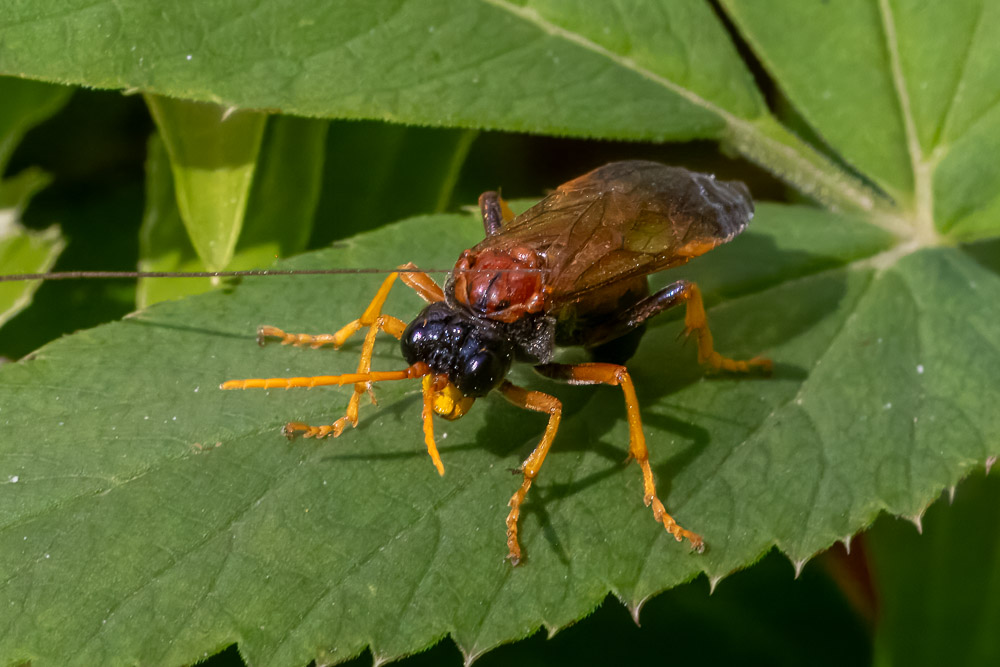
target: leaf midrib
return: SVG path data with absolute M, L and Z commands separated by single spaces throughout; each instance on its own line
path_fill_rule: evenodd
M 911 170 L 913 175 L 914 191 L 913 195 L 914 207 L 912 222 L 913 237 L 925 245 L 933 243 L 937 237 L 933 217 L 933 172 L 937 162 L 926 158 L 921 147 L 901 61 L 894 17 L 888 0 L 879 0 L 880 17 L 882 21 L 886 49 L 889 57 L 890 71 L 898 102 L 906 139 Z

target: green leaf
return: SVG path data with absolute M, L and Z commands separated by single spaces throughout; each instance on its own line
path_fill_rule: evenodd
M 248 207 L 244 229 L 237 245 L 237 257 L 232 266 L 236 268 L 249 268 L 302 252 L 306 248 L 312 229 L 324 171 L 325 142 L 328 126 L 326 121 L 285 116 L 277 116 L 270 119 L 261 152 Z
M 879 521 L 864 542 L 870 547 L 882 618 L 876 638 L 874 664 L 882 666 L 897 665 L 995 665 L 1000 659 L 1000 644 L 996 632 L 1000 617 L 1000 530 L 1000 484 L 996 475 L 985 477 L 974 475 L 956 490 L 952 488 L 953 502 L 943 499 L 934 504 L 923 518 L 920 533 L 911 522 L 886 518 Z
M 913 191 L 905 133 L 894 86 L 891 58 L 888 53 L 878 4 L 865 0 L 825 3 L 805 3 L 792 0 L 764 3 L 741 0 L 723 0 L 724 5 L 765 66 L 800 113 L 845 159 L 897 198 Z
M 36 168 L 29 168 L 12 177 L 0 180 L 0 266 L 5 274 L 48 272 L 65 246 L 58 227 L 51 226 L 43 231 L 29 231 L 21 225 L 21 217 L 31 198 L 50 183 L 51 177 Z M 0 106 L 0 178 L 4 174 L 11 156 L 27 131 L 56 113 L 69 99 L 71 88 L 0 76 L 0 99 L 5 100 Z M 41 282 L 0 282 L 0 327 L 30 304 L 32 297 Z
M 114 6 L 50 10 L 46 2 L 11 7 L 12 28 L 0 28 L 0 68 L 105 86 L 129 86 L 219 103 L 306 113 L 615 138 L 715 138 L 760 162 L 818 201 L 853 214 L 762 204 L 750 232 L 677 273 L 703 282 L 718 349 L 735 357 L 766 354 L 777 362 L 774 377 L 707 377 L 678 341 L 680 314 L 655 321 L 631 363 L 661 495 L 678 520 L 707 538 L 706 554 L 690 554 L 652 521 L 635 466 L 623 466 L 628 435 L 620 391 L 612 387 L 555 387 L 518 370 L 512 380 L 558 394 L 566 409 L 557 441 L 521 515 L 526 562 L 514 570 L 503 561 L 505 504 L 518 481 L 508 474 L 537 443 L 545 420 L 488 397 L 459 422 L 437 426 L 448 475 L 439 479 L 421 447 L 419 391 L 408 382 L 379 385 L 380 408 L 363 407 L 361 424 L 336 442 L 286 442 L 276 433 L 288 419 L 327 424 L 340 415 L 350 390 L 222 393 L 213 389 L 221 379 L 338 373 L 354 370 L 360 339 L 338 352 L 255 347 L 252 333 L 261 322 L 307 332 L 331 331 L 359 316 L 380 277 L 282 278 L 158 307 L 43 348 L 33 360 L 0 369 L 0 482 L 0 562 L 11 607 L 1 612 L 0 656 L 7 660 L 185 662 L 235 641 L 252 663 L 337 662 L 370 647 L 378 663 L 452 636 L 469 660 L 503 642 L 574 622 L 612 592 L 637 614 L 648 597 L 704 573 L 715 582 L 776 546 L 797 564 L 868 525 L 881 511 L 917 517 L 940 492 L 997 453 L 1000 419 L 991 400 L 1000 370 L 1000 324 L 991 308 L 1000 298 L 996 243 L 960 247 L 959 241 L 1000 236 L 997 212 L 996 9 L 987 3 L 950 3 L 946 10 L 912 2 L 774 3 L 722 2 L 732 24 L 803 119 L 856 176 L 793 135 L 764 108 L 742 61 L 708 3 L 635 3 L 611 15 L 595 4 L 547 1 L 339 3 L 307 17 L 274 0 L 257 3 L 249 17 L 227 21 L 229 8 L 179 6 L 170 14 L 127 0 Z M 483 235 L 479 221 L 437 216 L 406 221 L 288 264 L 308 268 L 392 266 L 407 260 L 442 269 Z M 422 304 L 398 287 L 386 312 L 410 318 Z M 376 346 L 376 368 L 402 367 L 394 343 Z M 57 48 L 41 38 L 55 20 L 70 38 Z
M 545 420 L 489 396 L 461 421 L 437 427 L 447 474 L 440 479 L 423 450 L 418 387 L 402 382 L 379 386 L 380 407 L 363 406 L 361 424 L 336 441 L 285 441 L 278 430 L 289 419 L 325 424 L 338 417 L 351 390 L 219 392 L 222 379 L 352 371 L 360 340 L 334 352 L 254 345 L 253 333 L 261 322 L 308 332 L 331 331 L 359 314 L 355 301 L 329 296 L 375 292 L 378 276 L 293 277 L 249 282 L 228 295 L 216 293 L 150 308 L 127 320 L 57 341 L 26 362 L 0 368 L 0 415 L 7 435 L 0 459 L 8 484 L 0 509 L 0 567 L 9 572 L 0 653 L 12 659 L 95 660 L 106 654 L 133 661 L 190 662 L 203 650 L 237 641 L 249 662 L 290 663 L 348 658 L 369 644 L 379 660 L 413 652 L 449 633 L 468 657 L 544 626 L 563 627 L 591 609 L 610 591 L 637 609 L 652 595 L 705 571 L 713 580 L 751 562 L 776 542 L 793 560 L 803 559 L 870 522 L 879 510 L 915 514 L 941 486 L 953 484 L 997 446 L 978 436 L 1000 428 L 989 398 L 1000 364 L 1000 324 L 973 305 L 1000 297 L 1000 278 L 954 249 L 925 250 L 887 265 L 885 233 L 801 207 L 761 205 L 752 230 L 723 252 L 695 260 L 703 271 L 734 277 L 713 287 L 719 301 L 709 312 L 719 350 L 736 356 L 768 353 L 778 362 L 774 377 L 707 378 L 678 338 L 680 321 L 655 322 L 632 363 L 655 470 L 665 502 L 680 520 L 705 536 L 710 549 L 700 556 L 670 539 L 643 505 L 638 468 L 623 465 L 629 437 L 617 388 L 561 387 L 516 374 L 515 379 L 556 393 L 566 404 L 566 420 L 522 516 L 526 562 L 514 570 L 504 560 L 504 504 L 518 482 L 509 473 L 537 442 Z M 406 221 L 285 265 L 303 268 L 391 265 L 408 259 L 430 268 L 445 266 L 483 234 L 471 217 L 439 216 Z M 402 287 L 390 296 L 385 312 L 407 317 L 421 304 Z M 376 368 L 402 367 L 394 342 L 377 345 Z M 794 220 L 811 219 L 817 234 L 787 234 Z M 762 266 L 747 276 L 741 265 Z
M 327 122 L 287 117 L 272 117 L 268 123 L 247 207 L 246 218 L 232 258 L 224 268 L 228 270 L 242 270 L 269 266 L 278 257 L 295 254 L 305 249 L 313 223 L 323 170 L 324 144 Z M 168 158 L 162 142 L 157 135 L 152 138 L 148 150 L 146 208 L 140 236 L 140 271 L 207 271 L 205 264 L 198 258 L 185 231 L 177 206 Z M 144 307 L 158 301 L 205 292 L 215 284 L 208 278 L 160 279 L 140 278 L 137 294 L 138 306 Z
M 372 122 L 342 121 L 332 123 L 328 139 L 328 155 L 324 177 L 323 196 L 319 204 L 317 237 L 326 243 L 413 215 L 448 211 L 453 190 L 462 166 L 477 133 L 471 130 L 414 127 Z
M 0 228 L 0 266 L 11 273 L 37 273 L 49 271 L 64 246 L 58 227 L 53 226 L 41 232 L 32 232 L 22 229 L 5 233 Z M 0 325 L 4 324 L 29 304 L 41 281 L 28 281 L 23 283 L 13 282 L 0 283 Z
M 233 22 L 233 6 L 206 7 L 192 0 L 176 3 L 167 15 L 147 3 L 129 0 L 115 7 L 89 7 L 60 0 L 29 5 L 7 2 L 3 7 L 8 27 L 0 34 L 5 44 L 0 70 L 108 88 L 135 88 L 164 95 L 242 107 L 275 109 L 310 116 L 367 118 L 482 127 L 511 127 L 510 102 L 524 105 L 520 130 L 562 126 L 565 131 L 588 135 L 637 119 L 631 137 L 692 137 L 720 131 L 723 123 L 703 104 L 684 99 L 687 86 L 744 117 L 755 117 L 765 110 L 751 78 L 707 4 L 687 1 L 669 26 L 658 3 L 644 2 L 603 30 L 608 13 L 578 2 L 542 2 L 526 7 L 519 3 L 412 0 L 403 3 L 356 1 L 316 6 L 304 17 L 299 3 L 277 0 L 256 4 L 254 15 Z M 653 63 L 663 78 L 680 77 L 678 91 L 651 82 L 631 63 L 615 64 L 609 56 L 630 48 L 633 37 L 640 48 L 635 50 L 636 65 Z M 553 107 L 534 97 L 531 91 L 563 89 L 570 104 Z M 613 83 L 619 87 L 623 74 L 633 95 L 600 100 L 599 88 Z M 67 33 L 64 41 L 42 40 L 56 20 Z M 704 58 L 704 66 L 692 69 L 678 46 Z M 458 67 L 472 51 L 484 67 Z M 543 125 L 540 118 L 547 113 L 554 116 Z M 249 39 L 263 29 L 266 38 Z M 264 82 L 284 80 L 277 88 Z M 100 24 L 114 27 L 99 34 Z
M 196 0 L 175 1 L 167 14 L 144 0 L 124 0 L 112 6 L 94 6 L 78 0 L 42 0 L 30 4 L 3 0 L 0 7 L 10 27 L 0 27 L 0 71 L 98 87 L 131 89 L 247 109 L 265 109 L 306 116 L 375 119 L 421 125 L 452 126 L 591 137 L 652 140 L 723 139 L 745 155 L 781 175 L 818 200 L 869 211 L 879 204 L 871 190 L 778 124 L 768 112 L 748 70 L 711 6 L 703 0 L 644 0 L 613 9 L 581 0 L 483 1 L 447 0 L 352 0 L 314 5 L 309 12 L 292 0 L 263 0 L 236 21 L 231 4 L 207 7 Z M 48 38 L 56 27 L 67 37 L 57 41 Z
M 54 226 L 40 232 L 27 231 L 22 228 L 7 232 L 0 228 L 0 266 L 4 267 L 4 272 L 17 273 L 38 273 L 50 270 L 64 246 L 58 227 Z M 0 283 L 0 325 L 8 321 L 29 304 L 34 293 L 41 281 Z
M 1000 148 L 1000 108 L 996 103 L 1000 90 L 1000 5 L 979 0 L 965 0 L 932 6 L 910 0 L 848 0 L 841 2 L 805 3 L 792 0 L 764 3 L 741 0 L 722 0 L 738 28 L 796 108 L 822 138 L 849 163 L 881 186 L 895 201 L 905 218 L 891 226 L 929 241 L 937 230 L 962 241 L 995 236 L 1000 232 L 1000 166 L 992 157 Z
M 42 231 L 27 230 L 19 222 L 21 212 L 33 195 L 50 183 L 50 177 L 37 169 L 27 169 L 11 179 L 0 182 L 0 265 L 5 273 L 37 273 L 49 271 L 66 244 L 58 227 L 54 225 Z M 40 281 L 0 283 L 0 327 L 29 304 L 34 293 L 40 285 Z
M 199 259 L 211 271 L 220 271 L 231 261 L 243 224 L 267 116 L 264 114 L 149 95 L 146 99 L 164 142 L 170 161 L 178 210 Z
M 188 236 L 177 205 L 168 155 L 160 137 L 158 133 L 152 135 L 147 145 L 145 208 L 139 237 L 140 245 L 138 270 L 151 272 L 170 271 L 201 272 L 206 270 L 203 263 L 199 260 Z M 157 302 L 208 291 L 214 286 L 209 278 L 178 278 L 166 280 L 143 278 L 138 281 L 136 292 L 136 303 L 141 309 Z

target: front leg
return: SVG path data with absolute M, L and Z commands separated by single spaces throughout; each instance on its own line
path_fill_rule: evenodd
M 334 334 L 289 334 L 275 327 L 265 326 L 258 329 L 258 342 L 263 345 L 269 337 L 279 338 L 283 344 L 307 345 L 315 349 L 328 344 L 337 349 L 352 335 L 364 327 L 368 327 L 362 347 L 356 374 L 363 375 L 370 373 L 375 341 L 378 331 L 385 331 L 399 340 L 407 324 L 400 319 L 380 312 L 397 277 L 416 291 L 425 301 L 432 302 L 443 300 L 443 291 L 425 272 L 405 270 L 418 268 L 413 264 L 408 263 L 399 267 L 400 271 L 391 273 L 383 282 L 373 299 L 360 317 L 344 326 Z M 344 415 L 332 424 L 313 426 L 300 422 L 289 422 L 283 429 L 283 433 L 290 438 L 298 434 L 309 437 L 339 436 L 348 425 L 357 426 L 361 396 L 367 393 L 372 403 L 376 403 L 371 382 L 357 382 Z
M 520 407 L 549 414 L 549 419 L 545 432 L 540 442 L 517 471 L 523 473 L 522 484 L 509 501 L 510 511 L 506 520 L 507 532 L 508 557 L 515 566 L 521 561 L 521 550 L 518 539 L 518 524 L 520 509 L 526 495 L 538 473 L 551 446 L 559 426 L 562 407 L 560 401 L 552 396 L 541 392 L 523 389 L 505 380 L 498 389 L 508 401 Z

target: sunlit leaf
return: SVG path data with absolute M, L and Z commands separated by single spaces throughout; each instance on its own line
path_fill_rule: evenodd
M 31 3 L 2 1 L 0 71 L 96 87 L 129 89 L 243 109 L 263 109 L 313 117 L 374 119 L 423 125 L 494 129 L 587 137 L 654 140 L 723 139 L 743 154 L 779 174 L 821 201 L 869 211 L 878 203 L 870 189 L 838 169 L 772 118 L 752 77 L 711 5 L 703 0 L 644 0 L 619 6 L 576 0 L 374 0 L 304 3 L 288 0 L 254 2 L 241 14 L 232 5 L 186 0 L 172 3 L 169 10 L 142 0 L 123 0 L 112 5 L 95 5 L 79 0 L 41 0 Z M 55 29 L 65 36 L 59 40 L 49 38 Z
M 33 196 L 50 183 L 51 177 L 36 168 L 28 168 L 13 176 L 0 179 L 0 272 L 9 274 L 45 272 L 50 269 L 66 244 L 56 225 L 41 231 L 28 230 L 21 225 L 22 214 Z M 6 77 L 0 77 L 0 147 L 0 177 L 4 176 L 11 155 L 27 131 L 56 113 L 69 99 L 71 88 Z M 9 282 L 0 284 L 0 327 L 29 304 L 40 282 Z
M 36 273 L 50 269 L 62 247 L 57 228 L 50 228 L 47 232 L 40 234 L 21 231 L 13 235 L 0 236 L 0 264 L 7 270 L 28 273 Z M 38 288 L 39 280 L 19 284 L 11 283 L 0 285 L 0 325 L 6 322 L 28 305 L 34 292 Z
M 223 269 L 242 270 L 267 267 L 277 258 L 304 251 L 313 224 L 323 166 L 325 122 L 289 117 L 274 117 L 269 121 L 247 206 L 246 217 L 231 260 Z M 146 206 L 140 240 L 140 271 L 207 271 L 206 265 L 196 255 L 180 216 L 175 196 L 173 177 L 162 141 L 154 136 L 148 149 Z M 148 278 L 139 280 L 136 300 L 141 308 L 161 300 L 208 291 L 215 283 L 208 278 L 163 279 Z
M 150 95 L 146 101 L 159 129 L 170 163 L 178 211 L 199 259 L 211 271 L 221 271 L 231 260 L 243 225 L 266 120 L 266 114 Z

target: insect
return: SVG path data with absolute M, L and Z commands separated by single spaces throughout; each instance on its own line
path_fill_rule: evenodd
M 572 384 L 604 384 L 622 387 L 630 436 L 629 455 L 641 467 L 645 504 L 651 507 L 655 520 L 679 541 L 688 540 L 695 551 L 703 551 L 703 538 L 676 523 L 657 496 L 633 381 L 622 362 L 634 351 L 647 319 L 673 306 L 685 304 L 685 334 L 696 336 L 699 362 L 718 370 L 741 372 L 772 369 L 768 359 L 733 360 L 716 353 L 697 285 L 681 279 L 651 295 L 646 275 L 682 264 L 739 235 L 753 216 L 753 203 L 744 183 L 716 181 L 713 176 L 646 161 L 627 161 L 608 164 L 564 184 L 527 211 L 515 216 L 497 192 L 485 192 L 479 200 L 486 238 L 462 253 L 442 288 L 410 262 L 388 276 L 363 314 L 333 334 L 292 334 L 271 326 L 259 327 L 258 343 L 277 338 L 284 344 L 339 347 L 351 336 L 367 326 L 356 373 L 327 376 L 228 380 L 221 389 L 309 387 L 354 384 L 345 414 L 330 425 L 315 426 L 293 421 L 282 427 L 285 436 L 335 437 L 358 422 L 360 400 L 378 382 L 421 379 L 424 444 L 440 475 L 445 473 L 433 434 L 433 414 L 452 421 L 466 414 L 477 399 L 495 390 L 516 406 L 548 415 L 548 423 L 539 443 L 516 471 L 523 481 L 510 500 L 506 526 L 508 557 L 515 566 L 523 559 L 517 531 L 521 507 L 555 439 L 561 416 L 561 401 L 549 394 L 516 386 L 505 379 L 514 362 L 530 363 L 540 375 Z M 429 304 L 409 323 L 380 311 L 397 277 Z M 372 371 L 373 346 L 379 330 L 398 338 L 408 367 L 393 371 Z M 591 352 L 594 362 L 568 365 L 552 361 L 557 346 L 582 346 Z

